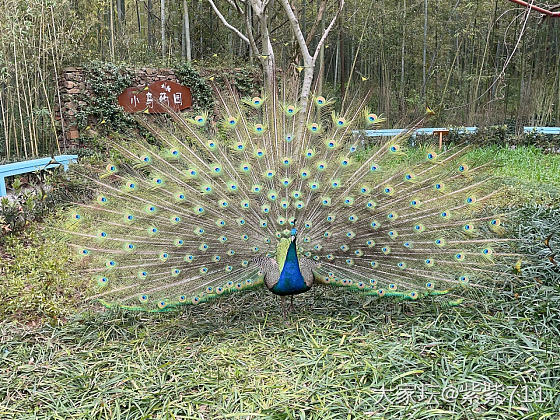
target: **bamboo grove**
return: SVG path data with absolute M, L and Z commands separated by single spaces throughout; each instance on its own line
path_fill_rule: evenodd
M 341 96 L 349 89 L 373 89 L 373 106 L 387 116 L 389 126 L 407 125 L 426 105 L 437 111 L 438 123 L 453 125 L 486 125 L 507 123 L 512 126 L 560 124 L 560 19 L 545 18 L 506 0 L 347 0 L 325 43 L 316 70 L 326 95 Z M 183 60 L 192 60 L 196 66 L 221 65 L 225 67 L 251 63 L 259 66 L 259 60 L 242 37 L 250 26 L 258 44 L 262 32 L 251 8 L 251 0 L 0 0 L 2 9 L 0 59 L 0 160 L 30 157 L 59 151 L 55 105 L 59 101 L 56 80 L 61 68 L 98 60 L 137 65 L 170 66 Z M 301 65 L 296 42 L 279 1 L 270 0 L 268 4 L 269 31 L 278 67 L 294 71 Z M 291 0 L 291 4 L 309 46 L 316 45 L 324 27 L 335 15 L 341 0 Z

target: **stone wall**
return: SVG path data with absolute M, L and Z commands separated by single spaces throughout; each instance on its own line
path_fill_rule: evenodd
M 62 140 L 66 146 L 71 146 L 77 144 L 76 140 L 80 137 L 80 132 L 77 124 L 76 115 L 79 111 L 79 109 L 87 104 L 82 100 L 84 95 L 92 94 L 91 88 L 87 83 L 84 76 L 84 70 L 80 67 L 68 67 L 63 69 L 59 78 L 61 113 L 58 104 L 55 110 L 56 119 L 60 122 Z M 132 80 L 131 87 L 143 87 L 155 81 L 167 80 L 179 82 L 173 70 L 169 69 L 143 68 L 135 69 L 127 69 L 132 75 Z

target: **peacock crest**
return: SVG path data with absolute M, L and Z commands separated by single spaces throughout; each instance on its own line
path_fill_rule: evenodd
M 150 143 L 140 138 L 111 144 L 114 157 L 101 176 L 83 174 L 98 189 L 95 201 L 77 206 L 69 215 L 66 232 L 79 255 L 87 259 L 87 273 L 97 285 L 95 297 L 104 304 L 154 312 L 210 300 L 231 292 L 264 285 L 274 293 L 284 295 L 301 293 L 317 283 L 348 287 L 372 295 L 412 300 L 431 295 L 455 294 L 465 287 L 490 287 L 505 255 L 504 216 L 483 211 L 500 190 L 492 182 L 487 166 L 469 161 L 469 146 L 457 145 L 443 151 L 422 148 L 423 157 L 412 162 L 405 150 L 407 136 L 399 136 L 379 145 L 365 148 L 355 130 L 377 126 L 384 119 L 367 109 L 367 97 L 348 102 L 352 104 L 338 112 L 334 100 L 317 95 L 304 108 L 284 89 L 258 97 L 239 99 L 235 94 L 219 92 L 218 120 L 203 114 L 188 117 L 172 112 L 172 123 L 157 124 L 147 119 L 139 120 L 156 140 Z

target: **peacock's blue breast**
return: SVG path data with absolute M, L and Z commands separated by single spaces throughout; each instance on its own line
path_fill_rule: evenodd
M 284 265 L 278 281 L 271 291 L 275 294 L 284 296 L 302 293 L 310 289 L 305 282 L 299 266 L 296 249 L 295 242 L 292 242 L 289 247 Z

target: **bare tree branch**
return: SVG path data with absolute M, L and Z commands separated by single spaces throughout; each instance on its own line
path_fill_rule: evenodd
M 215 13 L 225 26 L 231 30 L 235 33 L 245 42 L 249 44 L 250 42 L 248 38 L 236 28 L 231 25 L 227 22 L 225 18 L 216 6 L 213 1 L 214 0 L 208 0 Z
M 255 55 L 257 55 L 260 60 L 260 55 L 261 55 L 259 51 L 253 35 L 252 24 L 249 13 L 248 14 L 249 10 L 245 13 L 246 21 L 247 31 L 249 42 L 250 47 Z M 249 8 L 251 7 L 248 3 L 247 7 Z
M 299 22 L 291 6 L 287 0 L 280 0 L 285 10 L 291 25 L 295 36 L 300 48 L 303 58 L 305 66 L 313 66 L 313 59 L 309 52 L 305 39 L 301 30 Z
M 324 11 L 326 10 L 327 0 L 321 0 L 321 2 L 319 6 L 316 18 L 311 29 L 307 35 L 306 40 L 307 43 L 310 43 L 313 38 L 318 27 L 323 17 Z
M 328 35 L 332 29 L 345 3 L 345 0 L 341 0 L 340 5 L 335 15 L 326 29 L 316 47 L 316 49 L 313 58 L 314 62 L 316 60 L 321 48 L 321 47 L 324 43 L 325 42 Z

